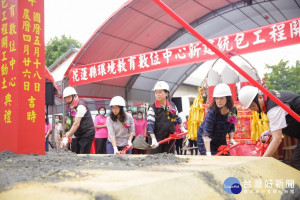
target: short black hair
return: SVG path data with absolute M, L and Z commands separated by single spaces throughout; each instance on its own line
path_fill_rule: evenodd
M 142 111 L 138 111 L 137 114 L 139 114 L 139 113 L 143 115 L 143 112 Z
M 143 118 L 143 112 L 142 111 L 138 111 L 137 114 L 141 113 L 140 114 L 142 115 L 142 120 Z
M 106 113 L 106 108 L 102 106 L 102 108 L 101 106 L 98 110 L 99 115 L 100 114 L 100 110 L 103 108 L 105 111 L 105 115 Z
M 167 93 L 168 93 L 167 97 L 166 97 L 167 99 L 169 95 L 169 91 L 167 90 L 163 90 Z

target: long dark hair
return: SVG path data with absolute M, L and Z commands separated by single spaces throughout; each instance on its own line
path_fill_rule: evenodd
M 230 110 L 232 110 L 232 109 L 234 105 L 233 101 L 231 96 L 226 96 L 226 102 L 225 106 Z M 216 104 L 215 98 L 213 98 L 213 101 L 211 103 L 208 108 L 213 110 L 214 111 L 218 111 L 219 109 Z
M 119 113 L 120 117 L 120 119 L 118 119 L 122 122 L 125 122 L 126 116 L 126 114 L 123 108 L 123 106 L 118 106 L 120 109 Z M 116 122 L 117 121 L 117 117 L 111 110 L 110 115 L 110 119 L 111 117 L 112 121 Z
M 45 122 L 48 126 L 49 124 L 49 119 L 47 115 L 45 118 Z

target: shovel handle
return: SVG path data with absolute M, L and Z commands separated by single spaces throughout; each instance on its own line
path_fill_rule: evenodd
M 177 134 L 175 135 L 176 134 L 172 134 L 172 137 L 170 133 L 169 137 L 162 140 L 158 142 L 158 144 L 162 144 L 169 141 L 173 139 L 178 139 L 182 136 L 186 135 L 188 132 L 184 133 Z
M 267 149 L 268 148 L 270 141 L 272 137 L 272 135 L 268 135 L 268 138 L 265 142 L 266 145 L 267 143 L 266 148 Z M 262 157 L 266 150 L 262 150 L 262 148 L 259 152 L 259 157 Z
M 122 151 L 121 150 L 119 154 L 125 154 L 134 147 L 133 146 L 133 145 L 128 146 L 127 144 Z

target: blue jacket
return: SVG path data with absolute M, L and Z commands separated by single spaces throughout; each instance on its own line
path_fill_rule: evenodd
M 215 111 L 211 109 L 207 111 L 207 113 L 203 122 L 200 126 L 197 133 L 197 142 L 200 153 L 205 155 L 206 151 L 205 150 L 203 141 L 202 136 L 207 136 L 211 138 L 211 152 L 217 152 L 218 147 L 222 145 L 227 145 L 226 141 L 226 137 L 227 133 L 234 132 L 235 132 L 235 125 L 229 122 L 228 121 L 228 115 L 221 115 L 220 111 Z M 233 108 L 230 112 L 238 113 L 237 112 L 237 110 L 234 106 Z

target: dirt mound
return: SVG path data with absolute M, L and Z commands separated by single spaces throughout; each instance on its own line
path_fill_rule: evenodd
M 122 170 L 134 170 L 140 168 L 150 167 L 154 165 L 169 165 L 187 162 L 187 159 L 177 157 L 173 154 L 164 154 L 148 155 L 144 157 L 140 157 L 131 155 L 106 155 L 102 156 L 84 155 L 79 156 L 72 152 L 63 149 L 59 149 L 48 152 L 45 156 L 31 154 L 27 155 L 21 154 L 16 154 L 8 151 L 0 152 L 0 191 L 18 182 L 37 181 L 52 181 L 61 180 L 67 178 L 79 177 L 86 176 L 86 174 L 80 173 L 78 169 L 99 169 Z

